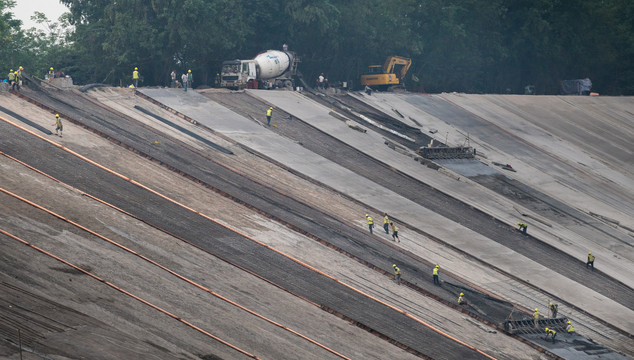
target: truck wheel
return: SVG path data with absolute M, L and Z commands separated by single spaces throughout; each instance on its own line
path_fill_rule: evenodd
M 292 90 L 293 89 L 293 85 L 292 81 L 288 80 L 287 80 L 284 82 L 284 86 L 288 89 Z

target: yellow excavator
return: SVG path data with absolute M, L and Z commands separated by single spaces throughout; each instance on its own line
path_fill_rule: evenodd
M 383 65 L 370 65 L 367 73 L 361 76 L 361 85 L 367 85 L 372 88 L 382 91 L 388 90 L 389 88 L 402 83 L 402 79 L 404 78 L 412 63 L 411 59 L 398 56 L 389 56 Z

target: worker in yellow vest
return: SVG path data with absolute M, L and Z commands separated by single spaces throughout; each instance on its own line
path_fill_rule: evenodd
M 400 268 L 398 268 L 396 264 L 393 264 L 393 267 L 395 276 L 395 280 L 398 286 L 399 284 L 400 286 L 401 273 Z
M 571 325 L 571 321 L 567 321 L 567 328 L 566 326 L 567 334 L 570 335 L 574 335 L 575 333 L 574 327 Z
M 548 340 L 549 335 L 552 339 L 552 342 L 555 343 L 556 339 L 555 341 L 556 335 L 556 331 L 553 329 L 545 328 L 546 335 L 545 340 Z
M 537 329 L 538 326 L 539 316 L 538 308 L 536 308 L 535 307 L 533 316 L 534 318 L 534 325 Z
M 517 224 L 519 228 L 518 227 L 519 232 L 520 230 L 525 236 L 527 232 L 527 224 L 522 222 L 518 222 Z
M 440 286 L 439 277 L 439 265 L 436 265 L 433 269 L 432 273 L 433 277 L 434 284 Z
M 586 267 L 587 269 L 590 265 L 592 267 L 592 271 L 594 271 L 594 265 L 595 255 L 594 257 L 590 251 L 588 254 L 588 255 Z
M 54 68 L 52 67 L 51 66 L 48 72 L 48 80 L 50 80 L 54 78 Z
M 8 81 L 13 91 L 14 86 L 15 78 L 15 76 L 16 75 L 13 70 L 14 69 L 11 69 L 8 75 Z
M 138 67 L 135 67 L 132 75 L 133 83 L 135 88 L 137 88 L 138 87 L 139 75 Z
M 267 110 L 266 114 L 267 120 L 267 126 L 270 126 L 271 117 L 272 115 L 273 107 L 271 107 Z
M 389 225 L 390 221 L 388 216 L 387 213 L 384 213 L 384 223 L 383 228 L 384 226 L 384 232 L 385 230 L 386 234 L 389 234 Z
M 56 114 L 56 121 L 54 125 L 52 126 L 56 126 L 56 135 L 63 137 L 63 125 L 59 114 Z
M 464 293 L 461 292 L 458 298 L 458 303 L 459 305 L 463 305 L 467 303 L 466 302 L 464 298 Z
M 373 220 L 371 216 L 368 215 L 370 214 L 365 214 L 366 218 L 366 222 L 368 226 L 369 230 L 372 235 L 373 232 Z

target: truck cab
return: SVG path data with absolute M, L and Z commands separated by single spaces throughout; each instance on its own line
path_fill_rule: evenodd
M 221 87 L 239 90 L 246 88 L 258 88 L 257 73 L 256 63 L 252 60 L 230 60 L 222 62 L 221 77 Z

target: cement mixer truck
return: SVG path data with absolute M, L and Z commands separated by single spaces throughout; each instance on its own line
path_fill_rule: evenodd
M 233 89 L 243 89 L 247 88 L 260 89 L 270 89 L 277 88 L 294 89 L 294 77 L 297 72 L 297 64 L 299 60 L 293 51 L 268 50 L 258 54 L 254 59 L 248 60 L 231 60 L 222 62 L 221 79 L 221 87 Z

